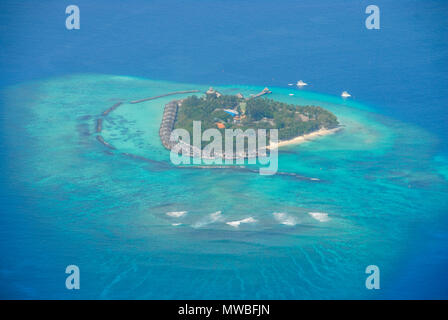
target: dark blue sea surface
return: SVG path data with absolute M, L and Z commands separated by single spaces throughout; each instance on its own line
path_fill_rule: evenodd
M 186 1 L 75 1 L 81 11 L 81 30 L 66 30 L 64 1 L 4 1 L 0 5 L 0 115 L 2 129 L 0 170 L 0 294 L 1 298 L 286 298 L 448 298 L 448 232 L 447 180 L 448 176 L 448 30 L 446 1 Z M 118 100 L 130 100 L 181 89 L 207 88 L 210 84 L 232 94 L 235 87 L 250 94 L 266 86 L 274 89 L 273 99 L 320 104 L 336 113 L 347 125 L 347 132 L 301 146 L 289 147 L 280 156 L 280 170 L 322 179 L 325 183 L 314 184 L 287 176 L 265 178 L 245 172 L 172 170 L 157 137 L 161 108 L 170 98 L 145 103 L 137 112 L 126 103 L 105 125 L 105 136 L 119 146 L 120 151 L 137 153 L 155 161 L 147 165 L 107 153 L 93 137 L 95 116 Z M 382 289 L 374 292 L 364 289 L 366 265 L 377 264 L 382 270 Z M 82 289 L 76 292 L 65 290 L 65 266 L 79 264 L 82 274 Z M 367 30 L 364 25 L 366 7 L 373 3 L 381 9 L 381 30 Z M 235 230 L 224 222 L 251 216 L 258 222 Z M 187 211 L 182 226 L 177 226 L 167 213 Z M 301 79 L 310 84 L 305 90 L 294 90 L 286 85 Z M 328 213 L 329 221 L 314 220 L 310 212 Z M 344 89 L 353 94 L 350 103 L 338 97 Z

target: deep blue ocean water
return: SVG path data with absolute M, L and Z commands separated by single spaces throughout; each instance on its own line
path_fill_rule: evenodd
M 56 0 L 43 3 L 4 1 L 0 4 L 1 137 L 0 293 L 2 298 L 427 298 L 446 298 L 448 255 L 447 179 L 448 137 L 448 30 L 446 1 L 375 1 L 381 10 L 381 30 L 366 30 L 364 9 L 371 1 L 324 1 L 309 1 L 76 1 L 81 10 L 81 30 L 65 30 L 65 3 Z M 264 179 L 241 173 L 181 172 L 165 169 L 163 149 L 148 155 L 161 163 L 147 167 L 119 158 L 111 162 L 87 137 L 94 123 L 73 117 L 72 109 L 80 116 L 97 114 L 118 99 L 131 99 L 181 88 L 207 88 L 210 84 L 232 92 L 232 87 L 252 92 L 266 86 L 275 88 L 273 97 L 287 101 L 317 101 L 354 124 L 347 133 L 297 148 L 289 148 L 281 157 L 280 169 L 305 175 L 317 175 L 329 184 L 313 184 L 285 179 Z M 106 127 L 106 135 L 126 150 L 146 152 L 145 144 L 157 129 L 160 112 L 153 110 L 169 98 L 148 104 L 137 115 L 124 107 Z M 255 214 L 259 223 L 235 231 L 208 220 L 211 213 L 220 211 L 225 218 L 236 219 Z M 382 268 L 382 289 L 374 293 L 364 289 L 364 267 L 376 263 Z M 82 289 L 76 293 L 65 289 L 65 265 L 79 263 L 82 273 Z M 173 228 L 165 212 L 187 210 L 186 227 Z M 298 220 L 293 228 L 275 225 L 274 212 L 285 212 Z M 302 79 L 311 84 L 305 91 L 290 99 L 287 84 Z M 329 212 L 329 227 L 309 219 L 308 211 Z M 354 103 L 346 105 L 337 97 L 343 89 L 352 92 Z M 155 118 L 147 137 L 139 131 L 145 126 L 138 119 Z M 169 187 L 187 181 L 188 185 L 171 195 Z M 373 139 L 372 148 L 361 149 L 365 136 Z M 361 109 L 367 105 L 374 113 Z

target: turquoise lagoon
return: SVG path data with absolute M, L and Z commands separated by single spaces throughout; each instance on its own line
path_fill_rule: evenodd
M 422 229 L 440 219 L 448 207 L 447 160 L 437 154 L 438 138 L 425 129 L 392 119 L 357 101 L 289 88 L 273 87 L 271 98 L 291 103 L 319 105 L 335 113 L 344 127 L 340 132 L 299 145 L 290 145 L 279 150 L 279 175 L 263 176 L 249 170 L 178 168 L 170 163 L 169 152 L 162 147 L 158 135 L 164 104 L 183 95 L 162 98 L 138 104 L 127 102 L 173 91 L 197 89 L 205 91 L 209 85 L 177 83 L 114 75 L 79 74 L 32 82 L 2 89 L 1 96 L 4 107 L 2 119 L 10 193 L 21 197 L 21 211 L 1 218 L 3 227 L 1 280 L 9 282 L 7 297 L 36 298 L 246 299 L 381 298 L 407 296 L 400 286 L 403 279 L 402 271 L 418 250 Z M 96 118 L 117 101 L 125 102 L 104 120 L 102 136 L 117 149 L 111 151 L 96 140 Z M 77 264 L 81 271 L 81 290 L 74 292 L 65 289 L 65 265 Z M 373 263 L 381 269 L 381 289 L 372 291 L 365 288 L 365 268 Z M 246 95 L 259 92 L 263 87 L 233 85 L 221 86 L 210 84 L 225 93 Z M 235 227 L 226 223 L 248 218 L 252 220 Z M 135 154 L 147 160 L 126 157 L 123 153 Z

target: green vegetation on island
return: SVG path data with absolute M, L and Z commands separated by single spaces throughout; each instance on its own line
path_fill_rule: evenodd
M 287 140 L 316 131 L 323 128 L 330 129 L 337 127 L 339 123 L 334 114 L 318 106 L 301 106 L 284 103 L 265 98 L 253 98 L 245 99 L 240 95 L 218 95 L 216 91 L 211 94 L 207 94 L 203 97 L 191 96 L 183 100 L 179 108 L 175 124 L 175 128 L 182 128 L 187 130 L 192 137 L 193 125 L 193 121 L 201 121 L 202 131 L 211 128 L 215 128 L 221 131 L 228 129 L 240 129 L 245 130 L 249 128 L 256 129 L 278 129 L 278 136 L 279 140 Z

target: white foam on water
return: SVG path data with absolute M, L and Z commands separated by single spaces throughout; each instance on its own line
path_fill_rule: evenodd
M 166 215 L 171 217 L 175 217 L 178 218 L 183 216 L 188 212 L 186 211 L 176 211 L 174 212 L 167 212 Z
M 281 224 L 292 226 L 296 225 L 298 222 L 296 218 L 286 213 L 280 212 L 277 212 L 273 213 L 275 219 Z
M 172 223 L 172 226 L 178 226 L 182 224 L 183 223 Z
M 321 222 L 325 222 L 329 221 L 329 218 L 327 213 L 315 212 L 309 212 L 309 215 L 315 219 Z
M 229 225 L 233 227 L 240 227 L 238 226 L 242 223 L 253 223 L 257 221 L 257 220 L 252 217 L 251 217 L 243 219 L 234 221 L 226 222 L 227 225 Z
M 212 213 L 207 216 L 194 224 L 192 226 L 196 228 L 204 226 L 222 220 L 222 216 L 221 211 L 217 211 L 217 212 Z
M 217 211 L 217 212 L 212 213 L 209 215 L 211 222 L 215 222 L 220 220 L 222 219 L 221 214 L 222 212 L 221 211 Z

